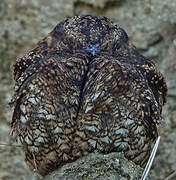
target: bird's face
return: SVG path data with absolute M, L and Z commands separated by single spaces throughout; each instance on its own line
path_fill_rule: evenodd
M 85 52 L 89 53 L 93 56 L 100 53 L 105 52 L 113 52 L 123 44 L 128 42 L 128 36 L 126 32 L 124 30 L 113 23 L 108 19 L 106 17 L 100 18 L 93 16 L 85 15 L 87 16 L 76 16 L 65 21 L 57 25 L 53 32 L 54 36 L 72 49 L 81 50 L 85 50 Z

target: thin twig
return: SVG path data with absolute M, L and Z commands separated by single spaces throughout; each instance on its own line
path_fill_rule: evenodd
M 10 144 L 6 144 L 0 143 L 0 146 L 12 146 L 19 147 L 23 147 L 20 145 Z
M 164 179 L 165 180 L 171 180 L 171 178 L 173 178 L 176 174 L 176 170 L 169 175 L 169 176 Z
M 157 151 L 160 139 L 160 135 L 157 139 L 152 151 L 148 161 L 145 168 L 141 178 L 141 180 L 145 180 L 147 177 L 152 164 L 155 156 L 156 155 L 156 151 Z

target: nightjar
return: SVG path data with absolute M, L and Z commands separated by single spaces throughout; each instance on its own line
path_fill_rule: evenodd
M 29 53 L 15 62 L 14 67 L 15 92 L 11 102 L 14 109 L 11 125 L 12 133 L 22 145 L 25 155 L 26 162 L 33 168 L 37 169 L 40 174 L 44 176 L 55 169 L 75 160 L 92 152 L 108 153 L 113 152 L 123 152 L 126 158 L 143 167 L 146 163 L 149 157 L 153 144 L 158 136 L 157 126 L 161 120 L 162 107 L 166 101 L 167 87 L 163 76 L 157 69 L 155 63 L 138 53 L 134 46 L 128 40 L 128 35 L 122 28 L 115 24 L 105 17 L 99 17 L 88 15 L 84 16 L 75 16 L 59 23 L 49 35 L 38 43 L 37 47 Z

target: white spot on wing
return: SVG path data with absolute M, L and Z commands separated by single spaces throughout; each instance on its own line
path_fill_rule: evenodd
M 29 146 L 28 148 L 30 152 L 37 152 L 38 154 L 38 148 L 34 146 Z
M 46 115 L 46 119 L 49 120 L 50 120 L 53 119 L 51 120 L 55 119 L 55 116 L 51 114 L 47 114 L 49 115 Z
M 87 106 L 85 112 L 86 113 L 88 113 L 92 108 L 92 106 Z
M 116 130 L 115 133 L 115 134 L 122 135 L 127 135 L 129 132 L 129 130 L 121 128 L 121 129 Z
M 38 111 L 39 114 L 47 114 L 47 111 L 44 109 L 40 108 Z
M 34 141 L 44 143 L 44 138 L 43 137 L 39 137 Z
M 30 90 L 34 90 L 35 89 L 35 85 L 31 84 L 29 86 Z
M 134 122 L 134 120 L 127 119 L 124 124 L 125 127 L 127 127 L 133 124 Z
M 61 133 L 63 132 L 61 128 L 60 127 L 56 127 L 53 131 L 54 134 Z
M 25 138 L 26 145 L 27 143 L 28 145 L 32 143 L 31 142 L 28 137 L 27 135 Z
M 128 147 L 128 143 L 124 142 L 116 142 L 118 143 L 114 143 L 115 147 L 119 148 L 117 149 L 120 150 L 126 150 Z
M 101 140 L 101 141 L 108 144 L 112 142 L 111 139 L 110 140 L 108 136 L 105 137 L 99 139 Z
M 93 132 L 98 132 L 99 131 L 98 128 L 97 128 L 94 126 L 86 126 L 86 128 L 85 126 L 86 130 Z
M 26 114 L 26 110 L 25 105 L 21 104 L 20 106 L 20 110 L 21 110 L 23 114 Z
M 37 103 L 35 99 L 36 98 L 29 98 L 28 101 L 29 102 L 33 104 L 34 105 L 38 104 Z
M 40 118 L 45 118 L 45 115 L 43 114 L 37 114 L 37 117 Z
M 99 97 L 101 93 L 99 92 L 97 93 L 95 93 L 92 99 L 94 101 Z
M 21 123 L 24 123 L 24 125 L 27 121 L 27 119 L 23 116 L 22 115 L 20 119 Z

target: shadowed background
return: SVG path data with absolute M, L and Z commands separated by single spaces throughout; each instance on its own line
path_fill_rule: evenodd
M 27 53 L 36 46 L 36 43 L 43 38 L 62 20 L 73 15 L 88 14 L 102 16 L 106 16 L 111 19 L 125 29 L 129 36 L 130 40 L 142 54 L 154 60 L 165 77 L 168 87 L 168 102 L 163 111 L 163 122 L 160 127 L 161 141 L 157 155 L 152 167 L 152 173 L 156 180 L 164 179 L 176 169 L 176 109 L 176 22 L 176 1 L 170 0 L 122 0 L 41 0 L 1 0 L 0 3 L 0 144 L 12 144 L 13 140 L 9 136 L 10 130 L 9 126 L 11 119 L 12 111 L 8 106 L 13 90 L 12 69 L 12 64 L 17 58 Z M 31 176 L 30 172 L 24 162 L 24 158 L 20 148 L 13 146 L 8 146 L 0 145 L 0 179 L 4 180 L 7 179 L 27 179 Z

